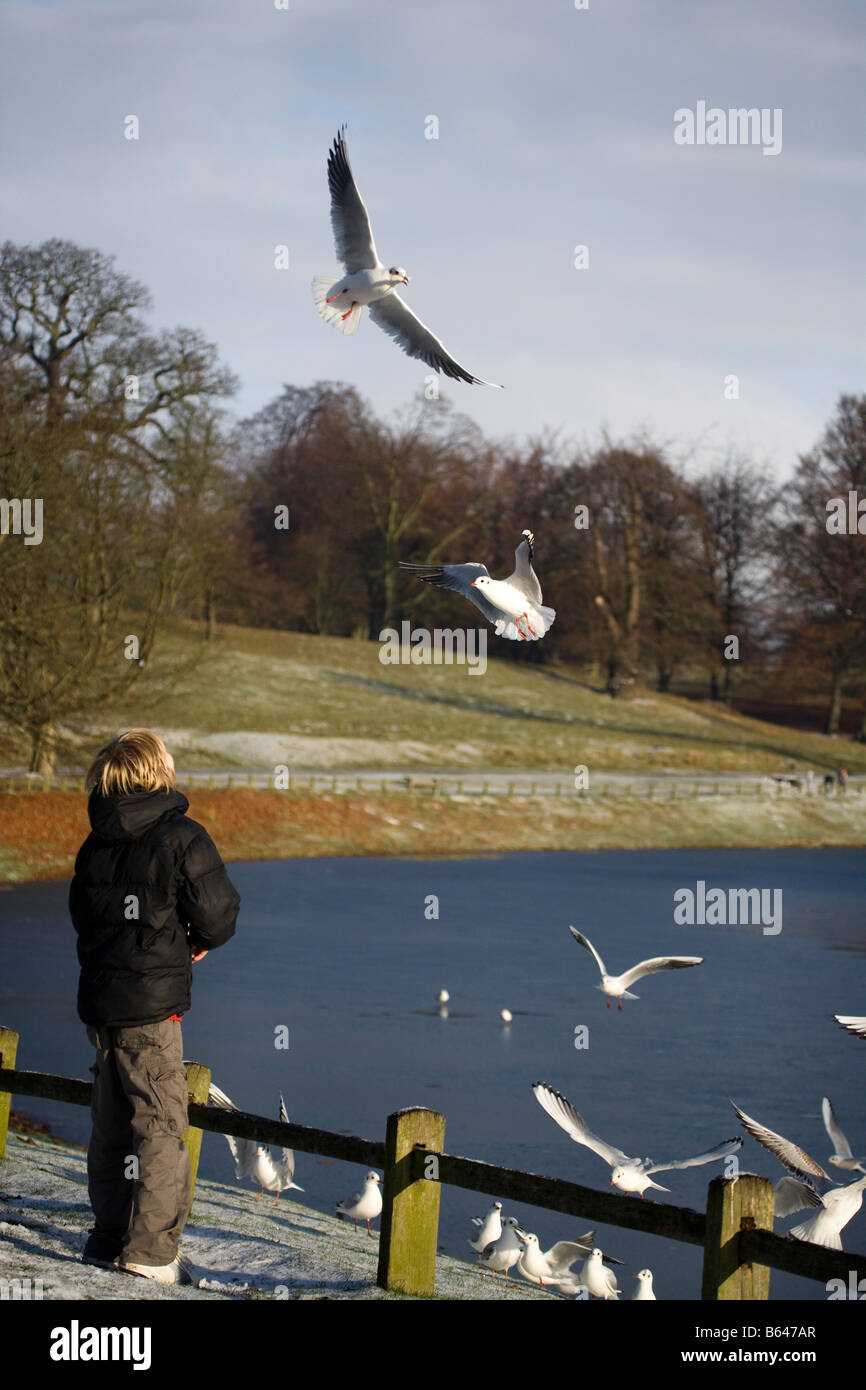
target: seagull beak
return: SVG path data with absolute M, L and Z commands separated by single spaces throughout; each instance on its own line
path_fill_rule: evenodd
M 476 587 L 477 585 L 477 581 L 472 581 L 470 587 Z
M 404 276 L 403 278 L 402 276 L 402 282 L 407 285 L 410 283 L 409 277 L 408 276 Z

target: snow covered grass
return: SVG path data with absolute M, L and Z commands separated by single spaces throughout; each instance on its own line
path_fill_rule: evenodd
M 128 1300 L 397 1299 L 376 1286 L 378 1235 L 368 1239 L 366 1231 L 281 1196 L 278 1207 L 267 1194 L 257 1205 L 250 1188 L 198 1180 L 192 1214 L 180 1244 L 201 1282 L 200 1287 L 165 1287 L 138 1277 L 83 1264 L 80 1257 L 92 1219 L 87 1192 L 86 1155 L 82 1149 L 53 1140 L 9 1132 L 6 1159 L 0 1161 L 0 1280 L 30 1280 L 30 1290 L 41 1288 L 42 1300 Z M 478 1270 L 473 1262 L 438 1256 L 435 1297 L 446 1299 L 553 1298 L 523 1282 L 505 1289 L 502 1279 Z

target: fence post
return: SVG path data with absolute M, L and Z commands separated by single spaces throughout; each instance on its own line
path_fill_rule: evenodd
M 195 1062 L 185 1062 L 187 1087 L 190 1099 L 196 1103 L 206 1105 L 211 1079 L 211 1072 L 209 1068 Z M 189 1125 L 182 1136 L 189 1152 L 191 1176 L 190 1199 L 190 1212 L 193 1201 L 202 1140 L 202 1130 Z
M 8 1028 L 0 1027 L 0 1067 L 7 1069 L 14 1069 L 16 1060 L 19 1037 L 18 1033 Z M 12 1094 L 0 1091 L 0 1159 L 5 1156 L 7 1132 L 11 1108 Z
M 389 1115 L 386 1129 L 383 1198 L 377 1281 L 380 1288 L 429 1297 L 434 1291 L 440 1193 L 437 1155 L 444 1147 L 445 1116 L 417 1106 Z M 431 1150 L 430 1173 L 413 1180 L 413 1165 L 418 1150 Z
M 743 1300 L 768 1300 L 770 1268 L 762 1265 L 740 1262 L 739 1237 L 741 1231 L 759 1229 L 773 1231 L 775 1193 L 771 1180 L 749 1174 L 733 1178 L 717 1177 L 710 1182 L 708 1190 L 702 1288 L 701 1299 L 712 1301 Z

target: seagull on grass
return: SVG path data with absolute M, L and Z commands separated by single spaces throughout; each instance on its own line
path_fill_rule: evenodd
M 416 316 L 397 292 L 398 286 L 409 284 L 409 277 L 403 267 L 395 265 L 387 268 L 380 260 L 374 241 L 367 209 L 356 185 L 349 162 L 343 125 L 336 137 L 328 157 L 328 180 L 331 198 L 331 220 L 338 258 L 345 272 L 342 277 L 318 275 L 312 281 L 314 303 L 321 317 L 344 334 L 355 334 L 363 307 L 368 307 L 371 319 L 411 357 L 419 359 L 446 377 L 472 384 L 481 384 L 503 389 L 496 384 L 474 376 L 459 364 L 430 329 Z
M 602 959 L 592 943 L 578 930 L 570 925 L 569 930 L 576 941 L 591 953 L 599 969 L 601 976 L 601 983 L 596 987 L 608 996 L 606 1007 L 610 1008 L 610 998 L 619 999 L 618 1009 L 622 1009 L 622 998 L 637 999 L 640 997 L 629 992 L 629 986 L 649 974 L 661 971 L 680 969 L 697 965 L 703 962 L 703 958 L 687 956 L 673 956 L 653 958 L 641 962 L 619 976 L 609 975 Z
M 278 1151 L 280 1156 L 275 1159 L 268 1146 L 258 1144 L 252 1140 L 224 1135 L 234 1159 L 238 1180 L 251 1179 L 260 1189 L 255 1201 L 259 1201 L 265 1190 L 277 1192 L 275 1205 L 279 1203 L 280 1191 L 289 1189 L 304 1191 L 294 1181 L 295 1162 L 293 1150 L 284 1148 Z M 209 1102 L 216 1107 L 228 1110 L 239 1109 L 218 1087 L 211 1083 L 209 1090 Z M 280 1095 L 279 1120 L 288 1125 L 289 1119 L 282 1095 Z
M 574 1241 L 559 1241 L 546 1251 L 542 1253 L 537 1235 L 520 1230 L 525 1246 L 518 1261 L 518 1271 L 530 1282 L 544 1288 L 553 1287 L 567 1293 L 576 1293 L 581 1286 L 580 1280 L 570 1267 L 579 1259 L 587 1259 L 592 1251 L 596 1231 L 589 1231 Z M 622 1262 L 606 1256 L 609 1263 L 621 1264 Z
M 481 1260 L 491 1271 L 494 1277 L 500 1271 L 504 1273 L 506 1288 L 508 1284 L 508 1271 L 516 1264 L 522 1253 L 522 1238 L 519 1234 L 519 1222 L 513 1217 L 507 1217 L 502 1222 L 502 1232 L 498 1239 L 488 1244 L 481 1253 Z
M 615 1300 L 619 1298 L 620 1291 L 613 1271 L 606 1267 L 603 1262 L 603 1255 L 601 1249 L 594 1248 L 581 1268 L 579 1279 L 580 1285 L 588 1290 L 591 1296 L 597 1297 L 607 1300 Z
M 370 1222 L 381 1214 L 383 1204 L 381 1189 L 382 1179 L 374 1170 L 367 1174 L 362 1190 L 337 1203 L 336 1209 L 339 1215 L 352 1219 L 356 1227 L 359 1220 L 365 1221 L 368 1236 L 371 1235 Z
M 540 1105 L 574 1141 L 590 1149 L 604 1159 L 613 1170 L 610 1184 L 627 1193 L 636 1192 L 642 1197 L 646 1189 L 671 1190 L 652 1181 L 651 1174 L 702 1165 L 724 1158 L 740 1149 L 743 1141 L 738 1138 L 726 1141 L 714 1148 L 690 1159 L 653 1164 L 649 1159 L 629 1157 L 620 1149 L 607 1143 L 592 1133 L 582 1117 L 564 1096 L 544 1083 L 535 1083 L 533 1091 Z
M 521 541 L 515 551 L 515 570 L 506 580 L 494 580 L 484 565 L 474 562 L 451 565 L 418 565 L 401 562 L 403 568 L 416 572 L 419 579 L 439 587 L 457 591 L 472 602 L 494 626 L 495 635 L 512 640 L 540 640 L 551 627 L 556 615 L 554 609 L 543 606 L 540 583 L 531 563 L 535 536 L 524 528 Z
M 489 1209 L 484 1217 L 471 1217 L 472 1224 L 478 1229 L 469 1237 L 469 1243 L 476 1252 L 480 1263 L 481 1255 L 485 1248 L 500 1237 L 502 1232 L 501 1212 L 502 1208 L 502 1202 L 495 1201 Z

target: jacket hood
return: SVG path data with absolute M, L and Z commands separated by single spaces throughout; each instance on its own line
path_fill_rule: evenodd
M 91 793 L 88 804 L 88 813 L 93 832 L 101 838 L 112 841 L 137 838 L 146 832 L 162 817 L 168 813 L 175 811 L 185 814 L 189 806 L 188 799 L 177 790 L 160 790 L 122 794 L 106 797 L 95 791 Z

